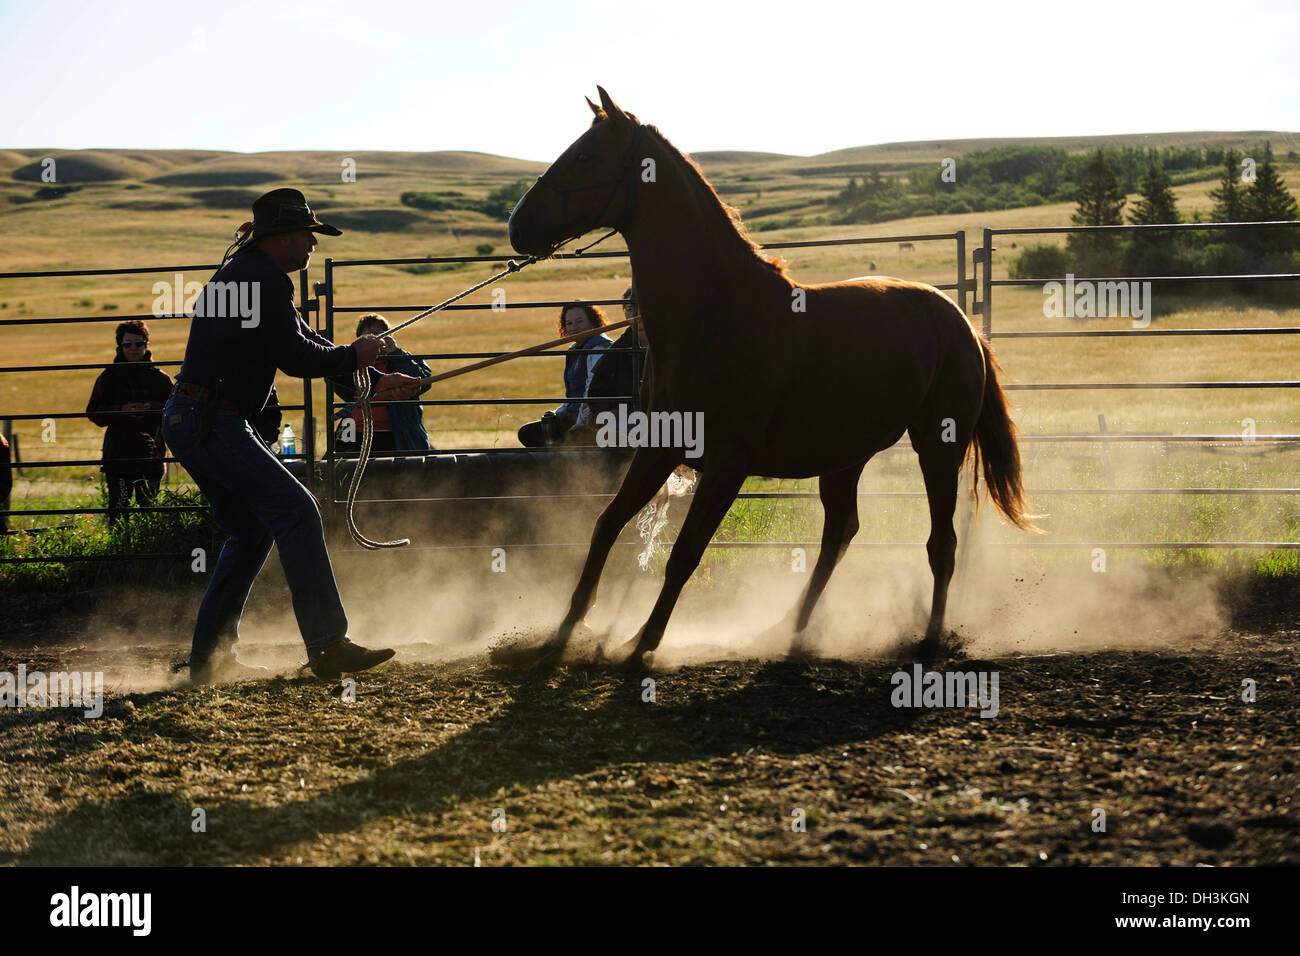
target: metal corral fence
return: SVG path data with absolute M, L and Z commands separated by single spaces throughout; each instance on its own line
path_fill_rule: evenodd
M 967 314 L 981 317 L 984 333 L 991 338 L 1066 338 L 1108 336 L 1233 335 L 1300 334 L 1300 327 L 1164 329 L 998 331 L 993 325 L 993 289 L 997 286 L 1042 286 L 1055 278 L 993 279 L 992 271 L 995 237 L 1071 233 L 1225 229 L 1300 229 L 1300 222 L 1276 223 L 984 229 L 982 244 L 971 251 L 975 273 L 967 279 L 965 232 L 774 243 L 762 247 L 769 251 L 824 246 L 864 246 L 938 241 L 953 243 L 954 279 L 936 286 L 950 293 Z M 371 266 L 442 265 L 501 262 L 501 255 L 348 260 L 324 260 L 324 281 L 313 284 L 308 270 L 301 270 L 298 281 L 299 309 L 311 325 L 333 340 L 337 316 L 374 312 L 395 313 L 422 311 L 428 304 L 341 304 L 336 300 L 336 270 Z M 326 383 L 326 448 L 317 464 L 312 380 L 303 381 L 302 403 L 281 403 L 284 412 L 301 412 L 302 453 L 283 456 L 301 463 L 294 468 L 325 502 L 327 515 L 337 510 L 337 464 L 348 457 L 335 452 L 332 423 L 336 405 L 333 389 Z M 1008 390 L 1299 388 L 1300 381 L 1133 382 L 1006 384 Z M 1300 488 L 1210 488 L 1077 488 L 1031 489 L 1032 495 L 1119 494 L 1176 495 L 1296 495 Z M 1148 441 L 1208 443 L 1240 441 L 1240 435 L 1023 434 L 1026 442 L 1075 442 Z M 119 269 L 0 273 L 0 280 L 215 272 L 216 264 Z M 1207 283 L 1295 281 L 1300 273 L 1231 275 L 1082 277 L 1077 281 L 1110 282 Z M 1266 550 L 1300 548 L 1300 543 L 1279 541 L 1210 541 L 1206 542 L 1088 542 L 1087 547 L 1186 549 L 1232 548 Z M 128 314 L 0 319 L 0 326 L 116 323 L 129 319 L 187 319 L 182 313 L 128 315 Z M 475 405 L 556 405 L 563 397 L 522 396 L 487 399 L 430 399 L 417 402 L 422 406 Z M 188 555 L 127 553 L 84 557 L 0 557 L 0 563 L 163 558 L 178 559 Z M 0 374 L 104 369 L 113 363 L 94 364 L 7 365 L 0 368 Z M 47 508 L 0 511 L 6 516 L 106 515 L 106 507 Z M 15 469 L 50 469 L 101 464 L 99 458 L 15 462 Z M 85 418 L 84 413 L 0 413 L 6 423 Z M 813 499 L 816 491 L 743 492 L 739 497 L 754 499 Z M 819 547 L 819 541 L 732 542 L 723 547 Z M 499 352 L 417 354 L 424 360 L 482 359 L 507 354 Z M 439 455 L 520 453 L 518 448 L 460 448 L 439 450 Z M 860 498 L 924 498 L 924 491 L 859 491 Z M 508 302 L 506 309 L 558 308 L 572 300 Z M 559 260 L 627 258 L 626 251 L 558 255 Z M 1026 539 L 1024 547 L 1083 547 L 1083 542 L 1058 542 Z M 201 511 L 201 507 L 161 506 L 130 509 L 126 512 Z M 1258 442 L 1295 443 L 1300 434 L 1257 435 Z M 559 543 L 523 542 L 511 547 L 587 547 L 585 542 Z M 467 303 L 450 306 L 448 311 L 486 311 L 494 305 Z M 411 503 L 483 500 L 468 498 L 402 499 Z M 913 547 L 907 542 L 862 542 L 860 546 Z M 620 305 L 618 299 L 591 299 L 590 305 Z M 179 368 L 179 360 L 152 362 L 163 369 Z M 552 351 L 535 354 L 554 357 L 565 353 Z M 542 454 L 564 454 L 552 448 Z
M 338 305 L 335 301 L 335 270 L 371 266 L 417 265 L 430 266 L 501 262 L 501 255 L 324 261 L 324 281 L 312 283 L 310 269 L 301 270 L 297 279 L 298 309 L 312 326 L 333 340 L 336 315 L 384 311 L 394 313 L 422 311 L 427 305 Z M 324 504 L 327 518 L 338 517 L 337 465 L 349 457 L 335 452 L 333 418 L 336 405 L 333 390 L 326 381 L 327 409 L 324 455 L 317 459 L 312 379 L 302 381 L 302 402 L 280 402 L 283 413 L 301 412 L 301 453 L 281 455 Z M 964 309 L 971 287 L 965 272 L 965 233 L 949 233 L 774 243 L 762 248 L 775 250 L 829 246 L 862 246 L 940 241 L 953 243 L 954 281 L 938 283 L 936 287 L 952 292 Z M 219 266 L 213 263 L 114 269 L 86 269 L 2 272 L 0 280 L 61 280 L 101 276 L 183 276 L 189 272 L 209 277 Z M 113 313 L 82 316 L 46 316 L 0 319 L 0 327 L 29 326 L 72 326 L 89 323 L 115 324 L 135 318 L 153 322 L 191 318 L 183 312 Z M 83 555 L 46 553 L 17 557 L 0 555 L 0 564 L 163 559 L 189 559 L 186 553 L 142 553 L 124 549 L 121 553 Z M 34 460 L 22 455 L 22 441 L 11 441 L 14 458 L 11 469 L 16 474 L 100 465 L 100 457 L 77 456 Z M 14 423 L 30 423 L 34 431 L 61 420 L 86 418 L 85 412 L 0 412 L 5 436 L 15 435 Z M 81 505 L 64 508 L 2 508 L 3 517 L 47 517 L 53 519 L 110 514 L 108 507 Z M 0 365 L 0 375 L 79 371 L 97 373 L 115 364 L 111 362 Z M 418 401 L 421 406 L 474 405 L 556 405 L 565 398 L 522 396 L 487 399 L 439 399 Z M 205 512 L 202 505 L 156 505 L 123 509 L 122 518 L 129 523 L 132 514 Z M 520 453 L 524 448 L 450 448 L 439 450 L 438 457 L 477 454 Z M 449 353 L 416 354 L 426 360 L 497 358 L 506 352 Z M 628 258 L 626 251 L 558 254 L 556 260 Z M 506 309 L 555 308 L 575 300 L 505 303 Z M 450 306 L 447 311 L 487 311 L 493 305 L 467 303 Z M 178 358 L 146 364 L 174 372 L 182 364 Z M 579 300 L 598 305 L 620 304 L 620 299 Z M 405 499 L 409 503 L 473 500 L 471 499 Z M 159 459 L 117 459 L 119 464 L 155 462 Z M 575 542 L 547 544 L 543 546 L 584 547 Z M 562 356 L 564 352 L 550 350 L 537 356 Z M 418 455 L 422 452 L 395 452 L 392 457 Z M 180 464 L 171 456 L 160 459 L 170 466 Z M 564 454 L 564 450 L 552 448 L 538 454 Z M 791 492 L 780 497 L 800 498 L 807 495 Z M 533 547 L 538 543 L 523 542 L 512 547 Z M 861 273 L 871 271 L 865 256 Z M 132 413 L 108 412 L 105 417 Z M 8 534 L 32 533 L 20 530 Z
M 32 422 L 38 430 L 62 420 L 88 418 L 84 412 L 56 412 L 44 411 L 21 413 L 0 410 L 3 432 L 11 447 L 11 472 L 18 475 L 70 467 L 101 465 L 101 457 L 83 457 L 25 460 L 13 423 Z M 220 266 L 210 263 L 132 268 L 55 270 L 0 273 L 0 280 L 49 279 L 114 276 L 146 276 L 166 274 L 169 278 L 192 273 L 211 276 Z M 142 313 L 118 313 L 83 316 L 49 316 L 0 319 L 0 327 L 43 326 L 74 326 L 88 324 L 115 324 L 136 319 L 148 322 L 190 320 L 185 312 L 154 312 Z M 163 559 L 189 558 L 188 554 L 123 552 L 117 554 L 14 557 L 0 555 L 0 564 Z M 5 507 L 0 513 L 3 517 L 62 517 L 110 514 L 108 508 L 90 505 L 67 508 L 9 508 L 9 502 L 1 502 Z M 111 361 L 104 363 L 0 365 L 0 375 L 80 371 L 97 374 L 115 364 Z M 132 507 L 123 511 L 123 520 L 129 522 L 131 514 L 184 513 L 207 512 L 207 506 L 158 505 Z M 299 271 L 300 310 L 306 318 L 316 311 L 316 301 L 307 299 L 308 270 Z M 301 411 L 310 416 L 312 380 L 303 380 L 303 403 L 281 403 L 283 412 Z M 140 364 L 167 370 L 179 370 L 182 363 L 180 359 L 155 361 Z M 310 460 L 315 455 L 311 433 L 307 433 L 304 453 L 284 457 Z M 160 459 L 117 459 L 119 464 L 152 464 Z M 135 414 L 121 411 L 99 413 L 106 418 Z M 170 467 L 179 464 L 175 458 L 168 456 L 160 460 Z M 23 534 L 22 530 L 10 530 L 9 535 Z M 83 394 L 90 395 L 90 381 Z M 63 530 L 57 527 L 37 530 Z
M 1287 230 L 1300 235 L 1300 222 L 1287 222 L 1090 226 L 983 229 L 983 243 L 972 251 L 979 292 L 970 314 L 981 316 L 984 335 L 991 339 L 1074 339 L 1128 337 L 1297 335 L 1300 327 L 1209 327 L 1189 329 L 1136 328 L 1093 330 L 1080 329 L 1000 331 L 994 328 L 993 288 L 998 287 L 1043 287 L 1050 282 L 1060 282 L 1064 277 L 993 279 L 993 259 L 996 237 L 1074 234 L 1168 234 L 1189 231 Z M 1004 390 L 1034 391 L 1268 389 L 1300 389 L 1300 381 L 1231 380 L 1227 381 L 1154 381 L 1064 382 L 1029 384 L 1004 384 Z M 1035 497 L 1055 495 L 1207 495 L 1294 496 L 1300 493 L 1300 487 L 1262 488 L 1180 487 L 1134 488 L 1042 488 L 1029 491 Z M 1021 434 L 1023 442 L 1088 443 L 1146 442 L 1242 445 L 1242 433 L 1166 435 L 1156 434 L 1106 434 L 1095 434 Z M 1130 542 L 1064 542 L 1028 538 L 1020 546 L 1114 548 L 1300 550 L 1300 543 L 1281 541 Z M 1099 277 L 1079 276 L 1074 281 L 1094 284 L 1146 282 L 1169 285 L 1179 284 L 1292 282 L 1300 279 L 1300 273 Z M 1300 441 L 1300 433 L 1254 435 L 1253 442 L 1293 446 Z

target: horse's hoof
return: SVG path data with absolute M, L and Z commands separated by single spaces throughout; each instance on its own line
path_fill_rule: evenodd
M 648 665 L 647 660 L 653 657 L 653 648 L 643 645 L 639 639 L 632 639 L 615 648 L 612 653 L 601 653 L 602 658 L 616 669 L 626 671 L 634 671 L 647 669 Z
M 567 638 L 562 632 L 541 643 L 502 644 L 489 650 L 489 660 L 493 666 L 526 671 L 538 668 L 546 668 L 554 666 L 561 658 L 567 646 Z
M 941 636 L 937 634 L 927 634 L 923 640 L 916 646 L 916 654 L 919 660 L 927 662 L 935 661 L 944 656 L 944 646 Z
M 916 649 L 916 654 L 921 661 L 931 662 L 941 659 L 948 660 L 965 657 L 962 637 L 953 631 L 927 633 Z
M 812 643 L 797 635 L 786 654 L 786 661 L 793 663 L 813 663 L 821 660 L 821 656 L 814 649 Z
M 650 650 L 644 651 L 635 651 L 615 667 L 616 669 L 626 673 L 640 673 L 650 670 L 653 665 L 654 652 Z
M 551 641 L 541 647 L 530 669 L 541 670 L 553 668 L 558 665 L 567 646 L 567 641 Z

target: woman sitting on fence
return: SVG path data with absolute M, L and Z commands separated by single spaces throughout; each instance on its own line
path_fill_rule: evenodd
M 542 447 L 559 442 L 578 421 L 585 402 L 577 401 L 587 397 L 592 375 L 603 350 L 614 344 L 607 335 L 601 333 L 571 345 L 565 360 L 564 378 L 566 402 L 553 411 L 545 413 L 540 421 L 526 423 L 518 431 L 519 442 L 526 447 Z M 572 304 L 561 309 L 558 325 L 559 336 L 566 336 L 606 326 L 608 322 L 600 307 L 584 304 Z
M 95 424 L 106 429 L 103 446 L 101 471 L 106 475 L 110 527 L 119 527 L 124 507 L 129 506 L 133 494 L 138 505 L 150 505 L 156 497 L 164 470 L 165 444 L 163 440 L 161 412 L 171 393 L 172 381 L 166 373 L 150 365 L 153 356 L 148 348 L 149 329 L 142 319 L 120 323 L 115 330 L 117 346 L 114 364 L 103 371 L 96 380 L 86 410 L 87 417 Z

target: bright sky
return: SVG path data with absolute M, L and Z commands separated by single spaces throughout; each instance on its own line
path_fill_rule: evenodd
M 235 0 L 223 3 L 155 0 L 29 2 L 0 0 L 0 56 L 5 78 L 0 100 L 0 148 L 198 148 L 236 150 L 474 150 L 549 162 L 582 131 L 590 117 L 582 98 L 602 83 L 620 105 L 658 127 L 685 151 L 732 149 L 811 154 L 852 146 L 910 140 L 1208 130 L 1299 129 L 1300 5 L 1294 1 L 1117 0 L 1001 2 L 997 0 L 778 0 L 583 0 L 462 2 L 385 0 Z

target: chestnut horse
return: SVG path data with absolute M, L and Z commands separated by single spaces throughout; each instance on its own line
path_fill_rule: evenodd
M 954 303 L 933 286 L 890 278 L 863 278 L 822 285 L 796 284 L 781 265 L 764 258 L 697 167 L 657 131 L 619 108 L 602 88 L 591 126 L 545 172 L 512 211 L 509 237 L 516 251 L 544 259 L 563 243 L 599 227 L 617 228 L 626 240 L 651 357 L 643 390 L 646 410 L 703 414 L 703 457 L 686 459 L 683 448 L 638 448 L 616 495 L 598 518 L 582 575 L 560 629 L 543 647 L 543 660 L 556 660 L 594 602 L 601 571 L 619 533 L 683 462 L 701 471 L 694 498 L 671 552 L 661 593 L 639 635 L 621 648 L 630 664 L 645 663 L 660 642 L 677 597 L 748 475 L 788 478 L 818 477 L 825 517 L 820 554 L 795 615 L 793 653 L 805 653 L 803 632 L 828 579 L 858 528 L 857 485 L 867 460 L 909 433 L 923 473 L 932 524 L 927 549 L 934 580 L 930 619 L 920 650 L 929 657 L 938 651 L 957 545 L 953 522 L 959 476 L 969 449 L 997 508 L 1018 528 L 1035 530 L 1026 513 L 1017 438 L 988 344 Z

